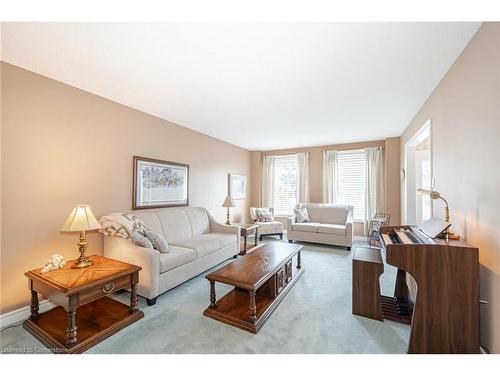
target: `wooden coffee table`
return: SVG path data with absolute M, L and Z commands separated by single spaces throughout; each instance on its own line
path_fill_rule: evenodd
M 301 262 L 301 255 L 302 245 L 273 242 L 262 245 L 245 256 L 205 276 L 210 282 L 210 306 L 204 311 L 204 315 L 250 332 L 257 333 L 267 319 L 276 308 L 304 271 Z M 223 297 L 216 301 L 215 282 L 220 282 L 236 287 Z M 296 267 L 293 266 L 293 257 L 296 257 Z

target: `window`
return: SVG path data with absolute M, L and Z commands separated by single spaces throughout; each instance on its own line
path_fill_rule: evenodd
M 351 150 L 347 151 L 339 151 L 337 155 L 337 173 L 336 196 L 336 202 L 340 204 L 347 204 L 354 206 L 353 216 L 355 220 L 365 220 L 365 202 L 366 170 L 366 160 L 364 150 Z
M 297 180 L 298 170 L 297 155 L 281 155 L 276 157 L 275 161 L 274 188 L 274 204 L 275 214 L 282 214 L 286 215 L 291 214 L 297 203 Z

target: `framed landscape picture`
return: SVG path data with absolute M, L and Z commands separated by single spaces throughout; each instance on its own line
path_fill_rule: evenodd
M 245 199 L 246 197 L 246 176 L 244 175 L 233 174 L 229 174 L 229 195 L 234 199 Z
M 134 166 L 133 173 L 133 201 L 132 206 L 133 210 L 138 209 L 154 208 L 178 206 L 188 206 L 188 198 L 189 165 L 135 156 L 133 159 Z

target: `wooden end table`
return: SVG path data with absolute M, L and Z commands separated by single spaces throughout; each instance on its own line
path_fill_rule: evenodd
M 94 265 L 81 269 L 74 269 L 70 267 L 76 260 L 70 261 L 62 269 L 41 273 L 41 268 L 29 271 L 24 275 L 28 278 L 31 295 L 30 307 L 31 311 L 30 318 L 23 322 L 23 327 L 32 334 L 41 342 L 55 353 L 81 353 L 134 322 L 144 317 L 143 312 L 138 309 L 137 286 L 139 274 L 141 267 L 100 256 L 89 256 Z M 112 293 L 125 288 L 130 288 L 131 294 L 129 306 L 108 297 Z M 39 313 L 38 293 L 42 295 L 59 306 L 44 313 Z
M 239 255 L 243 255 L 247 254 L 247 252 L 258 246 L 258 239 L 257 241 L 258 236 L 257 231 L 258 233 L 258 224 L 240 224 L 241 234 L 243 238 L 243 244 L 240 245 L 240 251 Z M 255 237 L 255 245 L 250 247 L 249 249 L 247 246 L 247 238 L 253 235 L 254 235 Z

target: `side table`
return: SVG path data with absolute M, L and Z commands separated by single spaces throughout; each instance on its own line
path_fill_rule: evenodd
M 257 231 L 258 233 L 258 225 L 256 224 L 239 224 L 239 225 L 241 229 L 241 235 L 243 238 L 243 243 L 240 248 L 240 252 L 239 255 L 245 255 L 248 251 L 252 249 L 258 245 L 258 239 L 257 241 L 258 236 Z M 255 237 L 255 241 L 254 239 L 255 244 L 249 248 L 247 246 L 247 238 L 251 236 L 254 235 Z
M 31 293 L 31 300 L 30 305 L 31 315 L 23 324 L 24 328 L 55 353 L 81 353 L 134 322 L 145 316 L 138 308 L 137 287 L 140 267 L 100 256 L 89 256 L 94 265 L 81 269 L 74 269 L 70 267 L 76 260 L 70 261 L 62 269 L 41 273 L 41 268 L 29 271 L 25 273 Z M 129 287 L 131 291 L 130 305 L 126 305 L 107 296 L 112 293 Z M 59 306 L 44 313 L 39 313 L 38 293 L 42 295 Z

